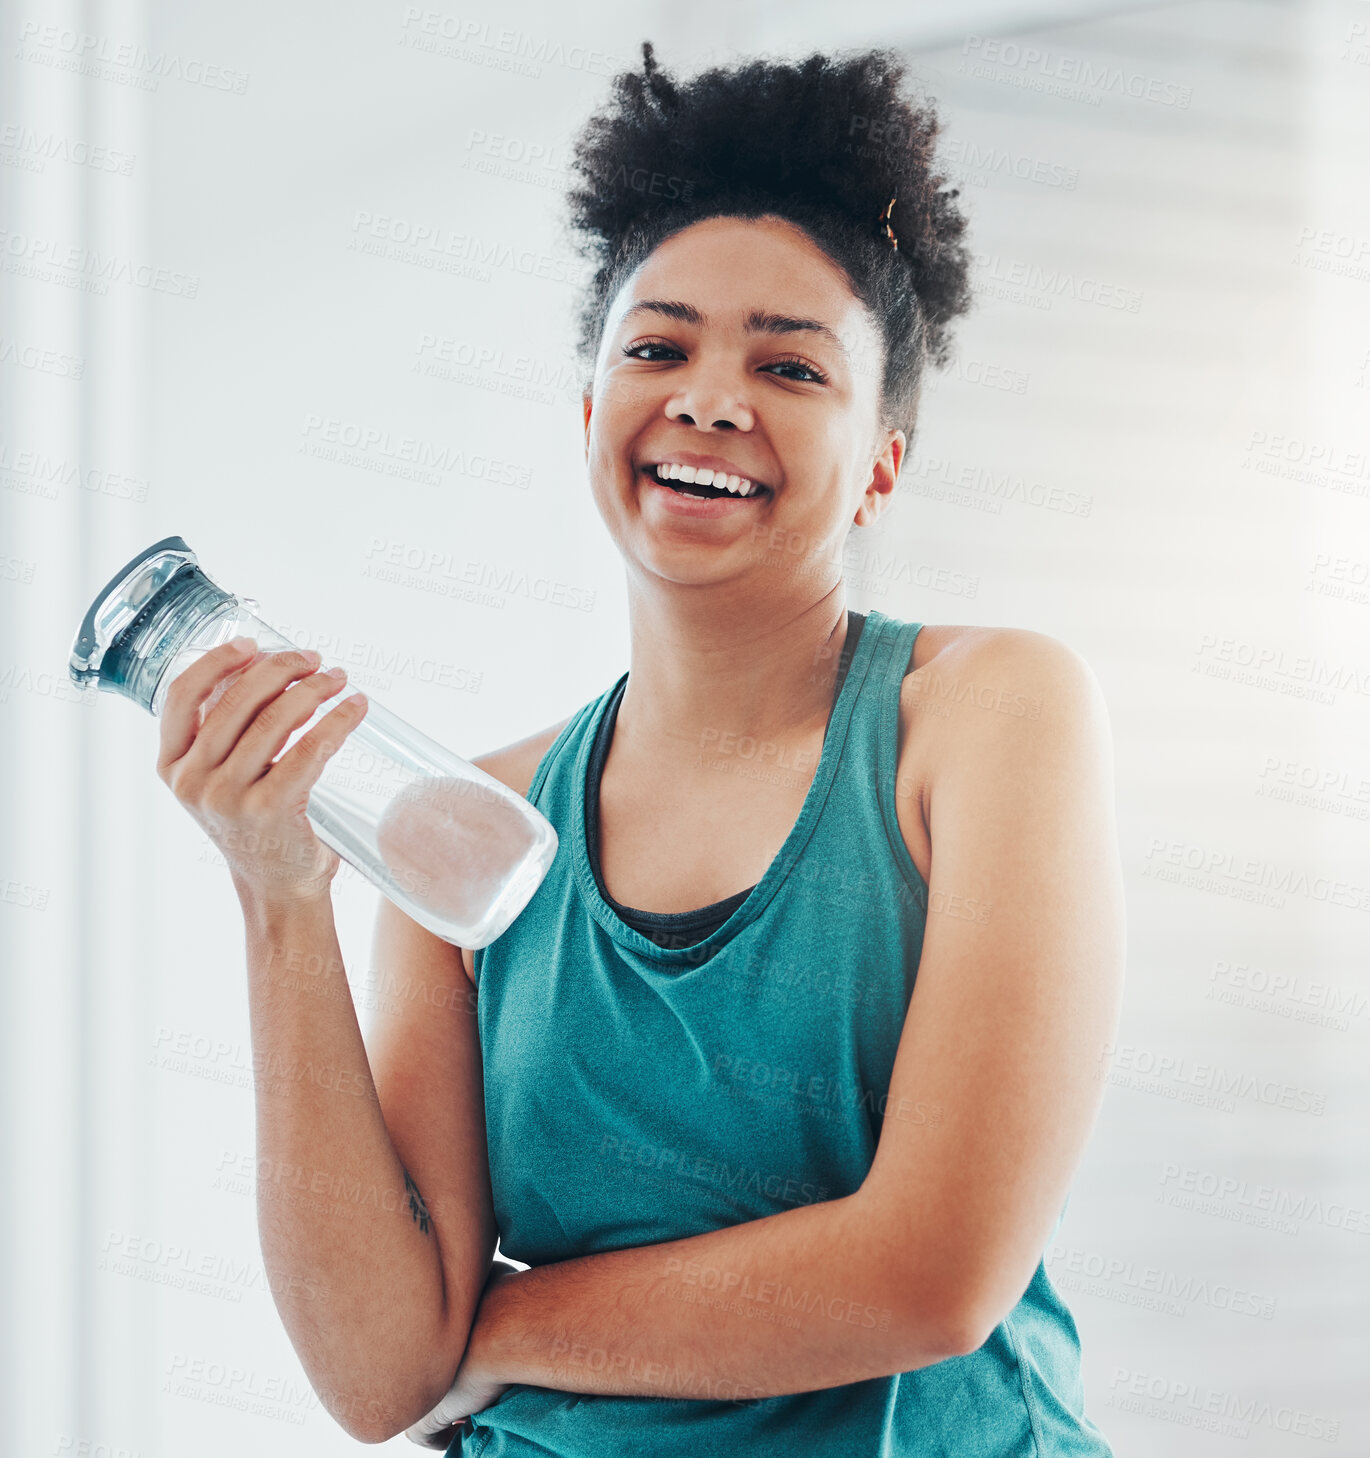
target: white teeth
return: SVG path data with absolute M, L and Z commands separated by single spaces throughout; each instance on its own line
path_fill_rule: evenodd
M 705 468 L 696 468 L 675 463 L 661 463 L 652 468 L 659 481 L 678 480 L 686 483 L 711 485 L 717 489 L 723 489 L 732 494 L 745 498 L 759 494 L 760 489 L 747 478 Z

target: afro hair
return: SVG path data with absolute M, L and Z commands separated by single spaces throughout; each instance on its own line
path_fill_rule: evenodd
M 933 156 L 941 124 L 930 101 L 917 105 L 902 93 L 906 62 L 895 50 L 813 55 L 796 62 L 753 59 L 732 68 L 710 68 L 682 84 L 659 69 L 651 42 L 644 41 L 642 71 L 623 71 L 613 78 L 613 100 L 584 124 L 574 144 L 568 204 L 575 246 L 592 270 L 578 318 L 577 355 L 591 377 L 610 305 L 626 277 L 667 237 L 707 217 L 775 215 L 801 227 L 840 269 L 879 327 L 885 350 L 880 400 L 882 426 L 913 433 L 924 366 L 949 362 L 951 322 L 971 306 L 966 221 Z M 898 242 L 893 247 L 884 220 L 891 197 L 897 199 L 888 220 Z

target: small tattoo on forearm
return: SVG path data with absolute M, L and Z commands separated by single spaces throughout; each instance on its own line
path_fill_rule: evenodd
M 409 1199 L 409 1206 L 412 1215 L 423 1233 L 427 1233 L 430 1226 L 430 1220 L 427 1207 L 414 1181 L 406 1169 L 405 1174 L 405 1184 Z

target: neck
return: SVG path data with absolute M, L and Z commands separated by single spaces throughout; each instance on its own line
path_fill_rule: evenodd
M 615 725 L 615 742 L 649 750 L 659 766 L 689 764 L 726 734 L 782 745 L 822 729 L 830 714 L 841 651 L 848 631 L 844 584 L 839 581 L 823 598 L 808 604 L 785 606 L 761 625 L 745 611 L 722 612 L 700 592 L 630 598 L 630 672 Z

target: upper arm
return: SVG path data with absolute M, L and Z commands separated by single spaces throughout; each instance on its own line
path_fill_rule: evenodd
M 932 850 L 927 919 L 922 954 L 898 1049 L 878 1151 L 860 1193 L 912 1319 L 948 1322 L 967 1351 L 975 1349 L 1023 1296 L 1062 1207 L 1102 1099 L 1101 1056 L 1117 1025 L 1125 954 L 1125 910 L 1115 820 L 1111 737 L 1102 693 L 1087 663 L 1065 645 L 1040 633 L 1009 630 L 974 637 L 939 656 L 938 673 L 954 680 L 953 713 L 942 722 L 924 792 Z
M 450 1323 L 453 1362 L 459 1359 L 474 1310 L 488 1274 L 496 1237 L 485 1137 L 483 1083 L 470 949 L 447 943 L 418 924 L 386 897 L 380 898 L 372 942 L 373 1023 L 367 1040 L 369 1062 L 386 1125 L 397 1153 L 425 1205 L 439 1249 L 444 1283 L 444 1319 Z M 567 721 L 472 762 L 525 796 L 540 757 Z

